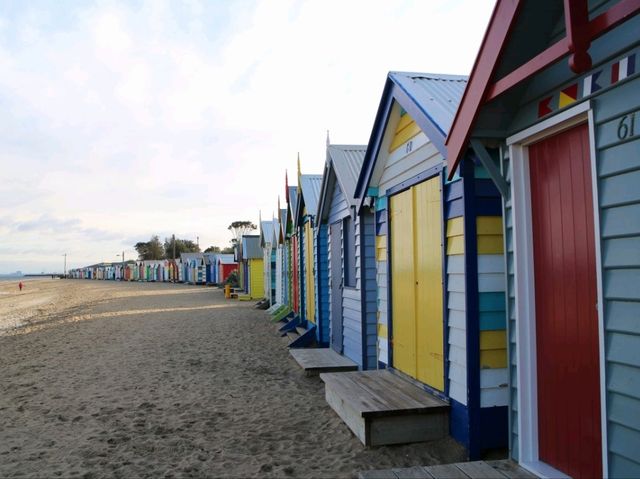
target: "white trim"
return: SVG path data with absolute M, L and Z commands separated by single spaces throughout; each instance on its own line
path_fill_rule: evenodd
M 604 478 L 608 478 L 608 445 L 607 422 L 606 377 L 605 338 L 604 313 L 604 303 L 601 250 L 601 237 L 599 207 L 599 197 L 597 163 L 597 154 L 595 136 L 595 120 L 593 111 L 591 108 L 588 112 L 589 142 L 591 167 L 592 190 L 593 194 L 595 262 L 596 260 L 597 300 L 599 339 L 600 393 L 601 427 L 602 465 Z
M 604 340 L 602 274 L 595 142 L 594 137 L 594 119 L 590 102 L 586 101 L 507 138 L 512 168 L 511 194 L 513 222 L 514 277 L 517 353 L 517 389 L 519 462 L 524 467 L 540 477 L 566 477 L 563 473 L 540 461 L 538 448 L 537 383 L 536 361 L 535 292 L 529 159 L 527 146 L 546 137 L 556 134 L 584 122 L 588 122 L 592 179 L 594 226 L 596 262 L 600 367 L 602 462 L 604 475 L 608 474 L 607 455 Z

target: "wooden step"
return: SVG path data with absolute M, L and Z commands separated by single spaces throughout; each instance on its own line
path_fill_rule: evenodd
M 306 333 L 307 331 L 307 329 L 301 326 L 296 326 L 296 331 L 300 336 Z
M 316 376 L 321 373 L 330 372 L 335 372 L 358 371 L 358 365 L 349 359 L 339 354 L 332 349 L 328 348 L 303 348 L 301 349 L 290 349 L 290 354 L 303 369 L 307 376 Z
M 358 474 L 358 479 L 397 479 L 402 478 L 425 479 L 451 479 L 455 478 L 464 479 L 535 479 L 536 477 L 511 460 L 498 460 L 496 461 L 480 461 L 428 466 L 415 466 L 407 468 L 396 468 L 392 469 L 363 471 Z
M 321 373 L 320 378 L 325 382 L 325 396 L 327 402 L 361 441 L 365 446 L 374 446 L 428 441 L 445 437 L 448 431 L 448 423 L 449 405 L 408 381 L 387 370 L 334 373 Z
M 291 342 L 299 338 L 301 336 L 295 331 L 288 331 L 286 334 L 290 341 Z

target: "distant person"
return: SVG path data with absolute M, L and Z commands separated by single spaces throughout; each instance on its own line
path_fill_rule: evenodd
M 24 286 L 22 282 L 20 280 L 18 287 L 19 285 L 19 290 L 22 291 L 23 287 Z

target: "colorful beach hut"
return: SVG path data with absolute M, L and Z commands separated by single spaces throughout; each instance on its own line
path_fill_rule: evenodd
M 218 265 L 218 271 L 219 285 L 225 282 L 231 273 L 238 270 L 238 264 L 234 257 L 234 254 L 219 254 L 217 259 Z
M 260 245 L 262 249 L 263 257 L 263 276 L 264 297 L 269 300 L 270 305 L 275 304 L 275 282 L 276 270 L 275 266 L 276 256 L 276 245 L 274 241 L 274 232 L 277 225 L 275 221 L 260 221 Z
M 299 315 L 302 320 L 308 322 L 307 327 L 315 327 L 316 320 L 315 307 L 315 283 L 314 260 L 315 255 L 314 240 L 315 217 L 317 210 L 322 179 L 322 175 L 301 174 L 298 161 L 298 190 L 296 210 L 296 215 L 294 219 L 294 226 L 297 239 L 298 249 L 297 253 L 298 257 L 299 299 L 300 308 Z
M 640 128 L 639 1 L 588 2 L 584 0 L 559 2 L 545 1 L 498 1 L 447 142 L 448 178 L 468 174 L 474 156 L 501 193 L 504 221 L 508 329 L 509 445 L 511 458 L 542 477 L 640 477 L 640 327 Z
M 218 283 L 217 264 L 218 253 L 203 253 L 205 264 L 206 277 L 205 280 L 207 285 L 212 285 Z
M 244 235 L 241 240 L 239 251 L 239 266 L 242 271 L 241 277 L 243 289 L 251 299 L 258 299 L 264 297 L 263 253 L 260 244 L 260 235 Z
M 464 174 L 445 180 L 445 141 L 466 84 L 466 76 L 392 72 L 388 76 L 356 191 L 362 214 L 375 207 L 376 251 L 376 279 L 378 310 L 378 361 L 415 381 L 432 394 L 449 403 L 449 433 L 468 448 L 470 458 L 478 458 L 484 450 L 505 447 L 507 441 L 508 403 L 505 316 L 504 312 L 505 294 L 501 207 L 498 191 L 479 165 L 470 160 Z
M 285 226 L 286 235 L 285 237 L 287 258 L 285 260 L 288 279 L 288 286 L 287 290 L 288 304 L 296 314 L 300 314 L 300 286 L 298 237 L 295 226 L 295 219 L 297 212 L 298 187 L 294 186 L 288 186 L 288 180 L 285 178 L 285 182 L 287 205 L 287 220 Z
M 377 316 L 375 279 L 376 275 L 375 260 L 375 237 L 374 216 L 369 208 L 364 208 L 361 214 L 356 214 L 355 188 L 362 166 L 367 146 L 351 145 L 331 145 L 327 143 L 326 160 L 317 215 L 316 240 L 317 249 L 315 266 L 317 273 L 316 313 L 320 344 L 328 344 L 337 352 L 352 360 L 362 369 L 377 368 L 376 340 L 377 336 Z M 367 281 L 372 287 L 366 288 Z

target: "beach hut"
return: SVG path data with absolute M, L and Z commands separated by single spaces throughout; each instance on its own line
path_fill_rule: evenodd
M 241 272 L 241 284 L 246 294 L 250 299 L 258 299 L 264 297 L 263 253 L 260 244 L 260 235 L 243 235 L 240 243 L 239 254 L 239 268 Z
M 286 244 L 288 287 L 288 304 L 296 314 L 300 314 L 300 297 L 299 293 L 300 289 L 299 269 L 298 238 L 296 232 L 294 219 L 296 214 L 298 191 L 297 186 L 288 186 L 288 179 L 285 175 L 285 182 L 287 205 L 287 221 L 285 227 L 286 234 L 285 238 Z
M 376 288 L 377 310 L 377 362 L 406 377 L 436 398 L 442 399 L 449 407 L 448 433 L 467 448 L 470 458 L 478 458 L 485 450 L 506 446 L 508 417 L 507 410 L 508 397 L 504 306 L 505 296 L 501 209 L 498 191 L 473 162 L 468 165 L 470 173 L 445 181 L 446 151 L 444 143 L 466 84 L 466 76 L 392 72 L 388 76 L 356 188 L 359 215 L 368 215 L 375 209 L 375 282 L 367 283 Z
M 317 210 L 322 179 L 322 175 L 301 174 L 299 159 L 298 162 L 298 190 L 296 212 L 294 219 L 294 225 L 298 248 L 297 255 L 298 265 L 300 317 L 308 328 L 315 327 L 316 320 L 315 307 L 315 283 L 314 260 L 315 256 L 314 239 L 315 218 Z
M 219 279 L 219 284 L 224 283 L 232 272 L 237 271 L 238 267 L 238 263 L 235 259 L 234 254 L 219 254 L 217 258 L 218 268 L 217 274 Z
M 354 361 L 362 369 L 377 368 L 376 340 L 377 319 L 375 277 L 375 239 L 374 216 L 369 208 L 365 208 L 360 215 L 356 214 L 355 188 L 362 166 L 367 146 L 351 145 L 330 145 L 327 138 L 326 160 L 317 214 L 316 241 L 317 248 L 315 268 L 317 273 L 316 315 L 318 328 L 318 343 L 330 345 L 332 349 Z M 363 287 L 369 281 L 371 288 Z
M 640 327 L 640 128 L 640 14 L 639 1 L 590 2 L 579 0 L 568 2 L 498 1 L 493 13 L 447 142 L 448 176 L 466 175 L 474 158 L 482 164 L 483 171 L 501 193 L 504 221 L 508 332 L 509 446 L 511 457 L 540 477 L 640 477 Z
M 274 232 L 276 225 L 274 221 L 260 221 L 260 244 L 263 254 L 263 271 L 264 297 L 269 300 L 270 305 L 275 304 L 275 277 L 276 245 L 274 242 Z
M 280 209 L 280 201 L 278 199 L 278 217 L 275 221 L 273 240 L 276 249 L 274 286 L 275 294 L 275 303 L 279 305 L 285 305 L 287 300 L 285 292 L 287 288 L 286 273 L 286 258 L 285 231 L 283 227 L 283 221 L 286 221 L 286 209 Z
M 204 257 L 203 253 L 195 252 L 188 253 L 184 252 L 179 255 L 181 257 L 184 282 L 194 284 L 203 284 L 206 280 L 206 270 Z
M 217 263 L 218 253 L 203 253 L 204 257 L 206 274 L 205 281 L 207 285 L 213 285 L 218 283 L 217 267 Z

